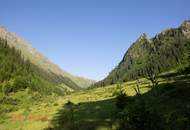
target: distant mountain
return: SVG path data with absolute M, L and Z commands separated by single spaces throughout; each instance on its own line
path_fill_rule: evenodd
M 158 34 L 154 37 L 152 38 L 148 38 L 147 34 L 142 34 L 137 40 L 137 41 L 132 44 L 125 54 L 122 60 L 109 74 L 105 79 L 95 84 L 95 86 L 102 86 L 125 81 L 133 79 L 135 79 L 138 77 L 143 76 L 146 70 L 145 69 L 149 60 L 150 57 L 154 57 L 156 67 L 160 72 L 168 70 L 173 69 L 180 66 L 185 66 L 186 62 L 186 55 L 190 50 L 185 49 L 187 48 L 185 47 L 190 45 L 190 21 L 186 21 L 180 26 L 181 27 L 168 29 Z
M 76 90 L 90 86 L 94 81 L 92 80 L 86 79 L 81 77 L 75 76 L 61 69 L 56 65 L 50 61 L 43 55 L 34 48 L 26 41 L 22 38 L 16 35 L 16 33 L 10 32 L 4 27 L 0 27 L 0 37 L 1 39 L 5 39 L 7 40 L 7 44 L 11 47 L 13 47 L 17 50 L 21 52 L 22 57 L 26 60 L 29 60 L 35 69 L 34 70 L 36 71 L 48 81 L 52 82 L 56 84 L 64 84 L 64 86 L 66 86 L 72 89 Z

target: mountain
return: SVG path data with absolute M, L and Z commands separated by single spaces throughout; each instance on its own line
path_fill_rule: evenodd
M 102 86 L 112 84 L 119 82 L 126 82 L 124 81 L 135 79 L 139 77 L 144 76 L 147 70 L 146 69 L 149 62 L 150 64 L 150 58 L 153 57 L 154 61 L 154 63 L 151 59 L 151 61 L 155 69 L 153 70 L 157 70 L 160 72 L 176 68 L 180 68 L 182 69 L 190 63 L 187 63 L 187 54 L 189 54 L 190 50 L 186 49 L 188 48 L 186 47 L 190 45 L 190 21 L 184 21 L 180 27 L 176 28 L 171 28 L 164 31 L 163 31 L 152 38 L 148 38 L 147 34 L 142 34 L 130 47 L 125 54 L 122 60 L 109 74 L 106 78 L 99 82 L 94 85 L 97 86 Z
M 23 56 L 23 60 L 27 60 L 30 62 L 33 69 L 32 70 L 39 74 L 39 76 L 43 77 L 45 80 L 54 84 L 59 85 L 61 84 L 70 88 L 74 90 L 78 90 L 89 86 L 95 81 L 87 79 L 81 77 L 75 76 L 61 69 L 56 65 L 49 60 L 37 50 L 30 45 L 32 44 L 30 44 L 22 38 L 17 35 L 15 34 L 17 33 L 10 32 L 4 27 L 0 27 L 0 37 L 1 39 L 5 39 L 8 45 L 11 47 L 15 48 L 15 50 L 20 51 L 21 55 L 22 58 Z

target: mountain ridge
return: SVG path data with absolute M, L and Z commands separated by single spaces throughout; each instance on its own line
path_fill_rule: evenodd
M 149 63 L 148 58 L 151 56 L 157 56 L 157 67 L 161 72 L 161 69 L 170 69 L 177 66 L 183 62 L 185 55 L 186 45 L 189 44 L 190 38 L 190 21 L 186 20 L 179 26 L 180 27 L 167 29 L 155 35 L 154 37 L 150 38 L 144 33 L 140 35 L 140 37 L 134 42 L 133 42 L 124 55 L 122 60 L 119 63 L 108 75 L 105 79 L 96 83 L 95 86 L 101 86 L 108 85 L 119 82 L 124 82 L 128 80 L 134 79 L 145 74 L 146 63 Z
M 25 58 L 30 60 L 31 62 L 32 63 L 41 68 L 49 72 L 50 73 L 52 72 L 57 75 L 62 75 L 60 76 L 66 77 L 73 80 L 79 87 L 83 88 L 90 86 L 94 81 L 92 80 L 77 76 L 73 75 L 62 69 L 57 65 L 55 64 L 51 61 L 45 56 L 36 49 L 32 47 L 32 45 L 24 39 L 16 34 L 17 33 L 9 32 L 4 26 L 0 26 L 0 37 L 4 39 L 7 39 L 7 43 L 11 46 L 14 46 L 17 50 L 21 50 L 22 53 Z

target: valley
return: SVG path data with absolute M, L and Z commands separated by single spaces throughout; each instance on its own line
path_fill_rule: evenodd
M 116 100 L 117 102 L 116 94 L 121 89 L 126 92 L 128 96 L 132 96 L 137 95 L 133 87 L 137 85 L 137 81 L 128 81 L 130 82 L 122 83 L 120 87 L 117 84 L 100 88 L 96 88 L 88 90 L 78 92 L 65 96 L 57 96 L 53 95 L 46 97 L 46 99 L 37 98 L 38 101 L 32 101 L 35 97 L 29 98 L 27 90 L 18 92 L 10 97 L 15 98 L 22 100 L 23 104 L 20 104 L 18 110 L 11 112 L 9 112 L 2 116 L 1 117 L 0 129 L 3 130 L 60 130 L 81 129 L 88 130 L 116 130 L 118 124 L 118 120 L 117 115 L 118 109 L 116 106 Z M 190 84 L 190 75 L 179 75 L 173 72 L 165 74 L 168 75 L 173 75 L 169 79 L 159 78 L 159 86 L 164 90 L 160 90 L 162 93 L 157 97 L 157 101 L 162 101 L 162 107 L 168 108 L 162 111 L 170 111 L 176 108 L 182 104 L 189 104 L 190 99 L 185 96 L 190 94 L 190 89 L 188 85 Z M 147 96 L 145 95 L 152 92 L 149 87 L 151 83 L 145 79 L 140 79 L 139 83 L 142 96 Z M 164 87 L 169 86 L 170 84 L 176 86 L 176 88 L 167 88 L 166 91 Z M 68 119 L 71 115 L 73 112 L 73 119 Z M 70 104 L 73 108 L 72 109 L 67 107 Z M 145 99 L 149 99 L 151 97 L 145 97 Z M 180 94 L 177 94 L 179 91 L 180 90 Z M 170 104 L 167 103 L 170 102 Z
M 101 116 L 111 116 L 107 118 L 109 119 L 112 116 L 109 114 L 114 114 L 115 105 L 114 96 L 115 98 L 114 93 L 121 88 L 117 88 L 117 85 L 111 85 L 113 86 L 108 86 L 104 88 L 97 88 L 80 92 L 77 92 L 67 96 L 61 97 L 47 97 L 48 100 L 43 101 L 36 104 L 35 105 L 31 104 L 25 104 L 25 103 L 30 101 L 23 101 L 24 105 L 26 105 L 26 108 L 20 110 L 12 113 L 10 113 L 6 116 L 9 116 L 9 120 L 3 123 L 5 128 L 1 125 L 1 129 L 12 129 L 18 127 L 17 130 L 24 129 L 32 129 L 39 130 L 49 126 L 54 117 L 54 115 L 56 119 L 60 112 L 63 108 L 62 107 L 69 101 L 73 102 L 76 105 L 80 103 L 81 111 L 79 119 L 76 120 L 81 121 L 82 117 L 83 118 L 93 122 L 105 123 L 106 125 L 106 118 L 100 119 L 102 118 Z M 122 84 L 123 88 L 129 95 L 134 96 L 135 92 L 131 86 L 135 85 L 135 81 L 134 81 Z M 24 92 L 19 92 L 14 95 L 18 95 L 17 99 L 20 95 L 24 99 L 28 96 L 27 92 L 23 91 Z M 25 114 L 24 114 L 27 109 L 31 109 L 30 110 L 25 120 Z M 34 118 L 36 114 L 36 119 L 31 119 L 30 117 L 34 116 Z M 148 90 L 148 89 L 144 89 L 143 92 L 149 91 Z M 96 127 L 96 125 L 92 125 L 94 126 L 89 126 L 92 127 Z M 99 119 L 98 120 L 98 115 L 100 116 Z M 87 126 L 88 122 L 86 122 Z M 107 114 L 103 113 L 106 112 Z
M 120 63 L 102 80 L 97 82 L 87 79 L 75 76 L 61 69 L 50 61 L 27 42 L 15 34 L 8 31 L 4 28 L 0 28 L 0 119 L 0 130 L 182 130 L 189 130 L 190 128 L 190 46 L 190 21 L 184 21 L 179 27 L 166 30 L 149 39 L 144 33 L 129 47 Z

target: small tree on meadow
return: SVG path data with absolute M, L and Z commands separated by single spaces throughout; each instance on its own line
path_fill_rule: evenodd
M 136 84 L 137 85 L 133 87 L 134 91 L 135 89 L 136 95 L 140 95 L 141 94 L 140 87 L 140 83 L 139 79 L 135 79 L 137 80 Z
M 186 50 L 187 52 L 186 57 L 185 61 L 186 59 L 187 64 L 186 71 L 189 72 L 190 70 L 190 41 L 189 41 L 186 46 Z
M 149 56 L 147 65 L 145 69 L 145 78 L 149 80 L 151 83 L 151 88 L 154 88 L 155 90 L 155 94 L 157 94 L 157 90 L 155 89 L 158 85 L 159 81 L 158 82 L 158 77 L 160 72 L 160 68 L 159 64 L 156 59 L 158 59 L 156 55 L 153 55 Z

